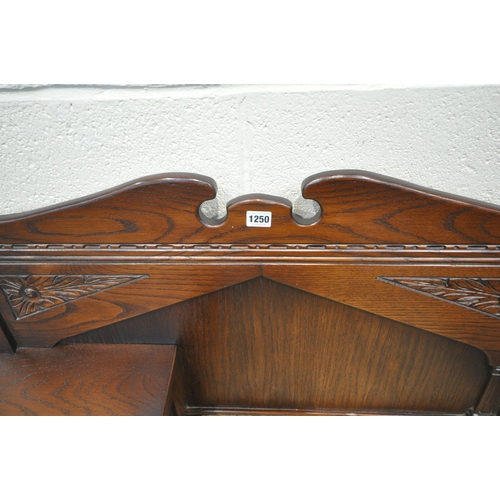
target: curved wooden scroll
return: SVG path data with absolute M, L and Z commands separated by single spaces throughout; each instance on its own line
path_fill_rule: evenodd
M 58 244 L 62 243 L 99 244 L 130 244 L 172 242 L 177 242 L 205 227 L 196 215 L 200 203 L 215 197 L 216 191 L 216 184 L 209 178 L 192 174 L 166 174 L 146 177 L 88 197 L 28 213 L 0 218 L 0 243 L 19 244 L 27 243 Z
M 0 218 L 0 244 L 160 244 L 255 243 L 396 244 L 498 244 L 500 240 L 500 208 L 423 188 L 381 175 L 358 171 L 345 170 L 320 174 L 306 179 L 303 184 L 303 197 L 316 200 L 322 207 L 321 216 L 310 223 L 292 215 L 291 203 L 284 199 L 258 194 L 237 198 L 229 203 L 227 217 L 222 221 L 203 221 L 199 214 L 200 204 L 216 196 L 216 183 L 209 178 L 192 174 L 169 174 L 146 177 L 89 197 L 25 214 Z M 264 231 L 260 228 L 246 227 L 246 213 L 250 210 L 273 211 L 272 226 Z
M 307 178 L 303 184 L 303 197 L 315 199 L 322 205 L 324 214 L 322 221 L 323 230 L 340 241 L 360 243 L 364 242 L 394 244 L 498 244 L 500 240 L 500 207 L 424 188 L 385 176 L 361 171 L 339 171 L 320 174 Z

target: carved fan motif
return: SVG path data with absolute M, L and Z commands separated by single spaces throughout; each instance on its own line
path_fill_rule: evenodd
M 500 279 L 474 278 L 438 278 L 378 277 L 379 280 L 444 300 L 476 311 L 500 319 Z
M 0 277 L 0 286 L 11 307 L 16 319 L 21 319 L 44 311 L 53 307 L 95 294 L 104 290 L 144 278 L 145 275 L 103 275 L 71 276 L 45 275 L 43 276 L 8 276 Z

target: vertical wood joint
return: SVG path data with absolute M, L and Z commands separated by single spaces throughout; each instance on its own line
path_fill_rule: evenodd
M 474 415 L 487 415 L 494 416 L 499 415 L 500 411 L 500 366 L 492 366 L 489 380 L 475 408 Z
M 0 317 L 0 353 L 7 353 L 12 354 L 16 351 L 17 345 L 16 341 L 11 334 L 1 316 Z

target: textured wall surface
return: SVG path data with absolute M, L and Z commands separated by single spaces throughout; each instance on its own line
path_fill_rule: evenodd
M 312 214 L 314 204 L 301 201 L 300 184 L 305 177 L 322 171 L 338 169 L 363 169 L 381 173 L 432 188 L 500 204 L 500 86 L 465 87 L 393 88 L 378 86 L 297 86 L 195 85 L 189 86 L 170 86 L 112 87 L 0 86 L 0 215 L 29 210 L 87 195 L 145 175 L 164 172 L 195 172 L 215 178 L 219 188 L 218 198 L 205 208 L 210 215 L 223 214 L 226 201 L 239 195 L 260 192 L 285 197 L 293 201 L 297 211 L 305 215 Z

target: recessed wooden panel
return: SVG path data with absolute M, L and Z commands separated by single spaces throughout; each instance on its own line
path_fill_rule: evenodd
M 175 346 L 123 345 L 69 345 L 48 349 L 19 349 L 15 355 L 0 354 L 0 415 L 101 415 L 162 415 L 171 408 L 165 406 L 172 401 L 169 397 L 176 350 Z
M 404 323 L 475 346 L 485 351 L 493 365 L 500 364 L 500 317 L 485 314 L 473 308 L 465 308 L 458 302 L 440 300 L 431 294 L 426 295 L 387 282 L 395 277 L 425 277 L 430 281 L 433 277 L 454 279 L 465 277 L 498 280 L 500 276 L 500 266 L 445 266 L 433 264 L 411 264 L 374 265 L 369 263 L 363 265 L 346 263 L 325 265 L 309 263 L 311 264 L 264 265 L 262 270 L 264 276 L 282 283 Z
M 296 409 L 399 410 L 464 413 L 476 402 L 488 378 L 488 369 L 484 353 L 472 347 L 262 278 L 258 278 L 114 325 L 69 340 L 75 342 L 89 342 L 137 341 L 139 328 L 148 333 L 141 336 L 142 341 L 178 343 L 180 359 L 188 406 L 208 408 L 277 408 Z
M 0 266 L 0 311 L 18 345 L 24 347 L 49 347 L 66 337 L 109 324 L 200 295 L 252 278 L 260 274 L 260 267 L 256 265 L 235 266 L 164 264 L 117 265 L 113 264 L 72 265 L 64 264 L 32 264 L 34 265 Z M 39 308 L 34 314 L 18 317 L 6 294 L 2 292 L 2 282 L 29 282 L 36 299 L 35 305 L 44 304 L 45 291 L 48 306 Z M 80 277 L 101 278 L 112 285 L 121 279 L 123 283 L 117 286 L 104 287 L 89 295 L 85 295 L 75 282 Z M 19 299 L 30 300 L 20 289 L 11 298 L 11 302 L 20 305 Z M 71 300 L 57 302 L 54 298 L 54 289 L 63 296 L 69 296 Z M 37 285 L 38 281 L 48 284 L 45 289 Z M 62 289 L 61 283 L 69 283 Z

